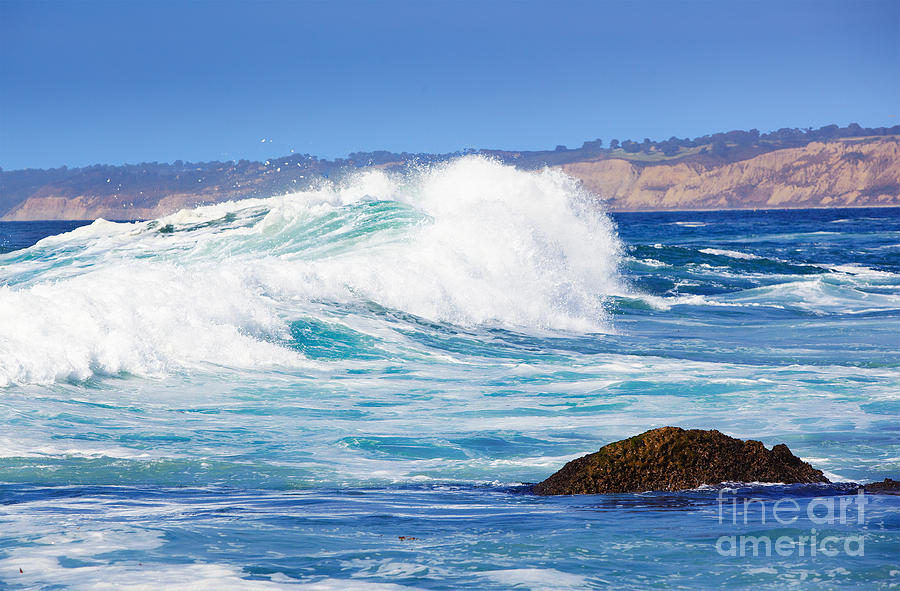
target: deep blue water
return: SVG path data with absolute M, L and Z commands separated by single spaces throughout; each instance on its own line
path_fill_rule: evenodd
M 772 445 L 782 442 L 837 482 L 879 480 L 900 475 L 900 209 L 602 214 L 602 207 L 561 175 L 524 173 L 474 158 L 402 178 L 372 173 L 314 193 L 218 205 L 140 223 L 0 222 L 0 586 L 11 589 L 196 588 L 430 589 L 889 588 L 900 581 L 900 497 L 870 495 L 861 513 L 846 487 L 762 485 L 665 493 L 563 497 L 533 497 L 526 486 L 608 442 L 663 425 L 713 429 Z M 727 555 L 729 535 L 786 541 L 781 556 Z M 796 503 L 797 521 L 781 525 L 767 511 L 782 500 Z M 844 518 L 818 519 L 843 499 L 851 503 Z M 801 537 L 821 541 L 813 557 Z

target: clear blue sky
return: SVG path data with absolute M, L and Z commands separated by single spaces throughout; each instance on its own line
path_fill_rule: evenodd
M 487 1 L 251 2 L 32 1 L 0 0 L 0 164 L 4 169 L 150 161 L 257 159 L 297 152 L 335 158 L 356 150 L 451 151 L 467 147 L 538 149 L 580 145 L 585 139 L 662 139 L 738 129 L 821 126 L 829 123 L 889 126 L 900 123 L 900 8 L 898 0 L 580 2 Z

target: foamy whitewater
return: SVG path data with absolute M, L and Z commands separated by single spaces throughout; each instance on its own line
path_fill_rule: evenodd
M 793 525 L 718 523 L 717 489 L 660 494 L 546 498 L 531 496 L 526 485 L 604 444 L 661 425 L 710 428 L 773 445 L 782 442 L 836 480 L 868 481 L 900 476 L 900 209 L 606 215 L 601 200 L 558 171 L 523 172 L 477 156 L 399 174 L 369 171 L 301 193 L 206 206 L 141 223 L 0 223 L 0 587 L 14 589 L 392 589 L 775 588 L 876 588 L 900 581 L 900 504 L 895 497 L 871 497 L 864 524 L 818 525 L 805 516 Z M 752 532 L 808 532 L 813 527 L 839 535 L 865 535 L 865 555 L 732 557 L 716 553 L 719 536 Z M 794 500 L 803 508 L 832 489 L 766 485 L 743 494 Z

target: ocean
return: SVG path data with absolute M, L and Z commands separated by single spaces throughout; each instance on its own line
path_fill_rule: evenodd
M 606 214 L 603 202 L 557 171 L 525 172 L 476 156 L 399 173 L 369 171 L 302 193 L 205 206 L 144 222 L 0 222 L 0 587 L 7 589 L 632 589 L 891 588 L 900 585 L 900 496 L 848 494 L 847 485 L 727 485 L 680 492 L 560 497 L 532 496 L 528 485 L 609 442 L 665 425 L 709 429 L 771 445 L 782 443 L 838 483 L 900 477 L 900 208 Z M 793 522 L 772 511 L 778 501 L 794 507 Z

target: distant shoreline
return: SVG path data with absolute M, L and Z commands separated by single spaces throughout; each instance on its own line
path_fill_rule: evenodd
M 794 211 L 817 210 L 834 210 L 883 209 L 900 209 L 900 203 L 893 205 L 868 205 L 850 206 L 846 205 L 834 206 L 819 206 L 785 207 L 749 208 L 691 209 L 665 209 L 631 210 L 617 209 L 609 210 L 609 213 L 679 213 L 706 212 L 724 212 L 747 211 L 759 212 L 774 211 Z
M 662 213 L 669 214 L 692 213 L 743 212 L 771 212 L 794 211 L 855 210 L 872 209 L 890 210 L 895 209 L 900 211 L 900 204 L 896 205 L 831 206 L 808 207 L 736 208 L 708 209 L 688 209 L 672 210 L 668 209 L 650 210 L 630 210 L 610 209 L 606 210 L 606 214 L 657 214 Z M 57 219 L 53 218 L 21 220 L 7 220 L 0 218 L 0 224 L 24 224 L 53 222 L 62 223 L 80 223 L 85 226 L 100 219 L 115 223 L 136 223 L 152 221 L 156 218 L 132 219 L 117 219 L 95 218 L 73 219 Z
M 602 200 L 610 211 L 692 211 L 900 207 L 900 135 L 885 133 L 864 138 L 846 137 L 805 141 L 783 139 L 778 143 L 744 132 L 730 132 L 700 148 L 697 140 L 684 140 L 690 147 L 661 143 L 647 145 L 633 157 L 619 157 L 622 149 L 600 148 L 597 140 L 575 150 L 563 149 L 551 152 L 470 151 L 450 154 L 355 153 L 352 158 L 329 161 L 298 154 L 263 162 L 157 163 L 68 169 L 0 171 L 0 220 L 155 219 L 183 209 L 251 198 L 264 198 L 317 189 L 322 183 L 338 182 L 367 169 L 391 174 L 405 174 L 421 165 L 440 165 L 458 158 L 483 157 L 531 173 L 549 169 L 562 172 L 581 182 L 582 187 Z M 678 151 L 674 157 L 664 153 L 674 146 Z

